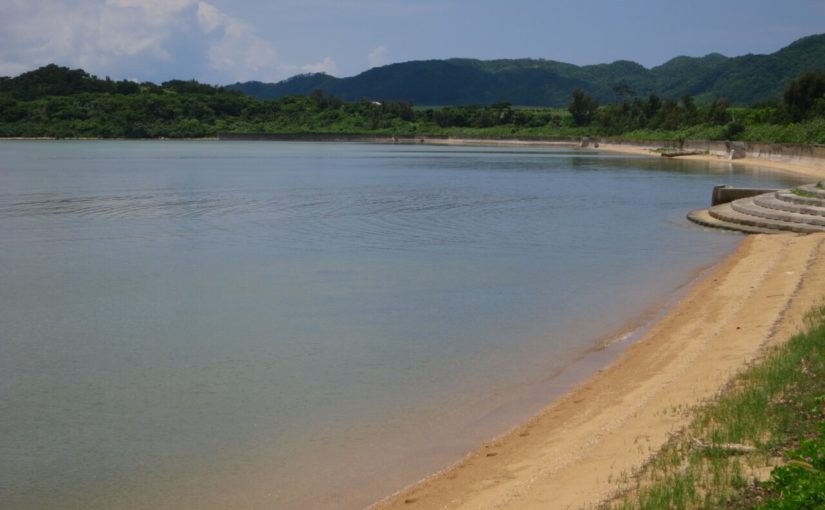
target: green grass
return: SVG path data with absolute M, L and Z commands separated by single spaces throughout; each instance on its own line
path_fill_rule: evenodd
M 741 373 L 718 398 L 696 410 L 695 419 L 687 429 L 668 443 L 637 476 L 635 488 L 603 506 L 625 510 L 694 509 L 751 509 L 780 510 L 825 508 L 825 374 L 825 306 L 811 312 L 808 317 L 808 331 L 771 350 L 763 362 Z M 770 480 L 761 481 L 756 478 L 756 468 L 775 465 Z M 754 450 L 743 454 L 735 451 L 734 446 L 750 447 Z
M 819 196 L 815 194 L 800 188 L 793 188 L 789 191 L 795 195 L 805 198 L 819 198 Z

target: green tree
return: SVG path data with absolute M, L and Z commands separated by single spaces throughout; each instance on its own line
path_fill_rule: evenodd
M 571 102 L 569 103 L 568 110 L 573 117 L 573 121 L 576 126 L 586 126 L 590 124 L 594 118 L 598 107 L 598 103 L 596 99 L 578 87 L 573 92 Z
M 329 105 L 329 101 L 324 95 L 323 91 L 321 89 L 317 89 L 312 92 L 311 98 L 313 102 L 318 110 L 325 110 Z
M 695 103 L 694 99 L 691 95 L 687 94 L 681 98 L 682 119 L 682 123 L 688 126 L 696 124 L 698 121 L 698 108 Z
M 818 101 L 825 99 L 825 72 L 814 71 L 806 73 L 801 76 L 790 83 L 786 89 L 784 95 L 784 102 L 787 110 L 792 119 L 797 122 L 813 117 L 818 113 L 816 106 Z
M 662 101 L 658 96 L 654 94 L 650 94 L 645 104 L 644 103 L 645 114 L 648 119 L 652 118 L 658 113 L 662 106 Z
M 731 115 L 729 111 L 730 105 L 729 101 L 726 99 L 715 99 L 709 106 L 706 115 L 706 121 L 711 124 L 716 125 L 724 125 L 731 121 Z

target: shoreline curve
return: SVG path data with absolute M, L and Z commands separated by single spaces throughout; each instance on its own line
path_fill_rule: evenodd
M 746 236 L 734 252 L 696 282 L 683 297 L 613 361 L 547 405 L 534 417 L 475 449 L 458 462 L 371 505 L 370 510 L 446 508 L 450 509 L 519 508 L 589 508 L 630 487 L 631 476 L 692 418 L 692 408 L 717 395 L 736 373 L 760 359 L 767 346 L 782 343 L 803 328 L 805 312 L 825 301 L 825 234 L 773 234 Z M 735 165 L 758 165 L 780 172 L 817 179 L 825 178 L 825 168 L 796 163 L 746 158 L 731 161 Z M 651 156 L 651 147 L 606 144 L 599 147 L 599 151 Z M 715 162 L 723 158 L 709 153 L 684 159 Z
M 716 395 L 738 371 L 759 358 L 767 345 L 783 342 L 802 327 L 804 313 L 822 301 L 825 282 L 825 234 L 777 234 L 749 236 L 734 252 L 701 281 L 697 283 L 673 309 L 615 361 L 557 399 L 530 420 L 478 448 L 456 464 L 371 506 L 377 510 L 401 508 L 578 508 L 596 505 L 627 486 L 628 477 L 691 419 L 691 408 Z

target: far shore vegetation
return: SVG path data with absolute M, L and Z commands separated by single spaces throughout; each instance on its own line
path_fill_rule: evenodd
M 752 366 L 735 378 L 717 398 L 698 409 L 674 409 L 674 412 L 691 412 L 695 417 L 687 429 L 674 436 L 647 464 L 639 473 L 627 473 L 624 482 L 629 482 L 632 489 L 602 506 L 602 510 L 717 509 L 743 510 L 747 509 L 780 510 L 825 509 L 825 306 L 809 312 L 807 331 L 770 350 L 762 361 Z
M 517 138 L 582 137 L 607 137 L 629 140 L 740 140 L 775 143 L 825 144 L 825 72 L 809 72 L 788 83 L 784 96 L 747 107 L 734 107 L 724 98 L 715 98 L 701 105 L 689 94 L 680 98 L 662 98 L 652 93 L 642 98 L 625 85 L 615 86 L 616 102 L 601 105 L 585 90 L 572 91 L 568 109 L 522 108 L 505 102 L 476 106 L 428 107 L 376 97 L 347 102 L 318 90 L 307 96 L 292 96 L 263 101 L 230 89 L 203 84 L 194 81 L 172 80 L 160 84 L 100 79 L 79 69 L 70 69 L 52 64 L 13 78 L 0 77 L 0 137 L 107 138 L 208 138 L 223 133 L 300 134 L 369 134 L 393 136 L 436 136 Z

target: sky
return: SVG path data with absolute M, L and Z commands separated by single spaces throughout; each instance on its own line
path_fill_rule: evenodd
M 825 32 L 825 0 L 545 0 L 95 0 L 0 0 L 0 76 L 14 76 L 50 63 L 85 70 L 97 76 L 159 83 L 172 79 L 195 79 L 204 83 L 225 84 L 250 80 L 273 82 L 306 72 L 324 72 L 338 77 L 353 76 L 372 67 L 403 61 L 463 57 L 484 59 L 505 58 L 541 58 L 583 65 L 632 60 L 651 68 L 679 55 L 700 56 L 716 51 L 728 56 L 771 53 L 804 36 Z

